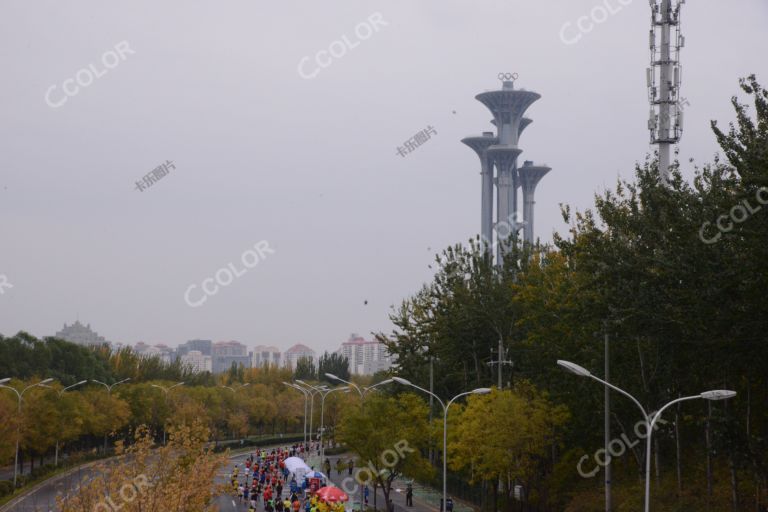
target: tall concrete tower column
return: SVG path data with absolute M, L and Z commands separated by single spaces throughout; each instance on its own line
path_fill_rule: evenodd
M 497 261 L 501 262 L 507 248 L 503 242 L 512 234 L 516 234 L 520 226 L 517 222 L 516 208 L 509 201 L 510 196 L 516 199 L 516 194 L 513 193 L 517 184 L 513 171 L 517 158 L 523 151 L 516 147 L 501 145 L 495 145 L 487 148 L 487 153 L 497 170 L 496 184 L 497 188 L 497 221 L 495 226 L 497 247 Z
M 490 160 L 486 151 L 488 147 L 497 144 L 498 140 L 492 132 L 484 132 L 482 136 L 469 137 L 462 139 L 462 142 L 474 150 L 480 159 L 481 163 L 481 233 L 482 241 L 487 247 L 491 247 L 493 240 L 493 179 L 493 164 Z
M 529 243 L 533 243 L 534 231 L 534 220 L 535 190 L 538 183 L 547 173 L 551 171 L 551 168 L 546 166 L 536 166 L 530 161 L 526 161 L 523 166 L 519 169 L 519 174 L 523 195 L 524 240 Z
M 518 202 L 518 190 L 521 185 L 518 172 L 517 160 L 515 160 L 513 169 L 512 170 L 512 175 L 516 177 L 515 183 L 515 187 L 509 190 L 509 197 L 508 201 L 511 209 L 510 215 L 514 215 L 514 221 L 520 221 L 520 216 L 515 214 L 519 213 Z M 518 143 L 520 137 L 527 126 L 528 126 L 533 122 L 531 119 L 523 117 L 521 120 L 518 130 Z

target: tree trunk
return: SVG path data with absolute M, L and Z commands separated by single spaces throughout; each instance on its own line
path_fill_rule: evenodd
M 732 504 L 732 508 L 733 512 L 738 512 L 740 509 L 738 487 L 738 478 L 736 470 L 735 462 L 732 453 L 729 457 L 729 466 L 731 479 Z
M 711 510 L 712 488 L 713 485 L 712 478 L 711 442 L 711 401 L 708 401 L 708 413 L 705 428 L 706 458 L 706 469 L 707 491 L 707 510 Z
M 498 489 L 498 478 L 493 480 L 493 482 L 491 486 L 493 510 L 495 512 L 499 510 Z
M 679 403 L 675 413 L 675 431 L 676 453 L 676 463 L 677 485 L 677 493 L 679 499 L 682 493 L 682 478 L 681 455 L 680 428 L 679 421 L 680 423 L 679 407 Z
M 384 508 L 386 512 L 393 512 L 390 507 L 390 496 L 392 479 L 387 477 L 387 481 L 382 483 L 382 490 L 385 501 Z

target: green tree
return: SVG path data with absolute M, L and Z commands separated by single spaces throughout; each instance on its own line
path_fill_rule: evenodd
M 328 353 L 327 351 L 319 358 L 318 369 L 318 375 L 320 380 L 335 384 L 338 382 L 326 376 L 326 373 L 330 373 L 345 380 L 350 380 L 350 371 L 348 358 L 338 353 Z
M 430 431 L 427 419 L 428 413 L 426 403 L 414 394 L 406 393 L 396 397 L 372 396 L 366 400 L 364 411 L 357 408 L 350 408 L 344 419 L 337 428 L 337 438 L 359 456 L 362 462 L 359 466 L 364 466 L 358 476 L 362 483 L 374 483 L 381 487 L 386 501 L 388 502 L 393 480 L 399 476 L 406 475 L 411 478 L 428 479 L 433 473 L 433 469 L 421 453 L 428 445 Z
M 298 380 L 317 380 L 317 370 L 312 357 L 300 357 L 296 363 L 296 367 L 294 371 L 294 378 Z

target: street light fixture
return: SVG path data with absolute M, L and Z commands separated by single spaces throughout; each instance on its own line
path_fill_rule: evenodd
M 57 392 L 60 399 L 63 395 L 63 393 L 72 388 L 79 386 L 88 382 L 88 380 L 83 380 L 72 385 L 68 386 Z M 54 465 L 56 468 L 58 464 L 59 444 L 59 440 L 57 437 L 55 448 L 55 460 Z M 48 387 L 47 385 L 43 385 L 44 387 Z
M 251 383 L 243 383 L 245 384 L 241 384 L 235 387 L 232 387 L 224 385 L 220 385 L 219 387 L 228 389 L 231 391 L 235 392 L 249 385 Z
M 306 447 L 307 441 L 307 418 L 308 398 L 309 396 L 307 391 L 301 387 L 284 381 L 282 383 L 287 386 L 293 389 L 300 391 L 304 396 L 304 419 L 303 442 Z
M 99 384 L 103 386 L 107 389 L 109 398 L 111 396 L 111 392 L 114 387 L 118 385 L 126 382 L 130 380 L 130 378 L 126 378 L 110 385 L 107 384 L 98 380 L 93 379 L 90 381 Z M 108 433 L 105 433 L 104 438 L 104 445 L 103 450 L 106 454 L 107 446 L 107 441 Z
M 327 389 L 327 388 L 320 392 L 321 396 L 321 416 L 320 439 L 320 444 L 321 450 L 320 457 L 321 465 L 324 458 L 324 442 L 323 438 L 324 432 L 324 402 L 326 397 L 331 393 L 337 391 L 344 391 L 349 392 L 349 386 L 344 386 L 337 388 L 331 389 Z M 330 478 L 330 475 L 327 476 Z
M 700 394 L 701 398 L 708 400 L 715 401 L 729 399 L 737 395 L 736 391 L 726 390 L 712 390 Z
M 574 363 L 568 361 L 562 360 L 558 360 L 557 364 L 566 369 L 572 373 L 576 375 L 586 377 L 590 377 L 591 373 L 586 369 Z
M 364 391 L 361 390 L 359 386 L 352 382 L 341 378 L 331 373 L 325 373 L 325 376 L 333 380 L 346 384 L 352 388 L 353 388 L 360 394 L 361 400 L 364 398 Z
M 21 416 L 23 396 L 25 392 L 32 388 L 39 386 L 43 386 L 48 383 L 53 381 L 53 378 L 48 378 L 40 382 L 28 386 L 20 392 L 12 387 L 4 385 L 4 383 L 10 381 L 10 378 L 5 378 L 0 381 L 0 388 L 10 389 L 17 395 L 18 403 L 18 413 L 20 418 Z M 20 430 L 21 426 L 21 422 L 18 423 L 17 428 L 14 467 L 14 473 L 13 488 L 16 489 L 18 470 L 19 440 L 21 432 Z
M 701 393 L 697 395 L 683 397 L 673 400 L 662 407 L 657 411 L 649 415 L 639 401 L 626 391 L 616 386 L 593 375 L 586 369 L 574 363 L 558 359 L 557 364 L 567 369 L 571 372 L 577 375 L 591 378 L 616 391 L 631 399 L 638 407 L 641 411 L 646 422 L 647 435 L 646 442 L 646 464 L 645 487 L 645 512 L 650 512 L 650 483 L 652 440 L 652 434 L 656 423 L 660 418 L 663 411 L 675 404 L 685 401 L 697 399 L 704 399 L 712 401 L 726 400 L 735 397 L 737 393 L 731 390 L 712 390 Z
M 478 388 L 467 392 L 461 393 L 450 399 L 446 405 L 440 397 L 428 390 L 414 384 L 408 380 L 396 376 L 391 379 L 399 384 L 413 387 L 434 397 L 440 404 L 443 408 L 444 412 L 444 418 L 443 460 L 443 494 L 441 511 L 447 506 L 447 424 L 449 407 L 457 399 L 464 396 L 474 394 L 486 394 L 492 391 L 490 388 Z
M 381 385 L 388 384 L 394 381 L 393 379 L 388 379 L 377 384 L 368 387 L 362 390 L 353 382 L 343 379 L 332 373 L 325 373 L 325 376 L 333 380 L 346 384 L 357 391 L 359 393 L 361 401 L 361 412 L 364 411 L 364 406 L 365 394 L 376 387 Z M 362 512 L 364 499 L 363 492 L 363 486 L 360 486 L 360 509 Z
M 155 384 L 151 384 L 151 386 L 160 389 L 164 392 L 166 405 L 167 405 L 168 401 L 168 395 L 171 390 L 179 386 L 185 385 L 183 381 L 166 388 L 163 386 Z M 163 424 L 163 445 L 166 445 L 166 428 Z
M 371 391 L 380 386 L 386 385 L 391 383 L 395 381 L 392 379 L 387 379 L 385 380 L 367 387 L 363 388 L 363 395 L 367 394 L 370 390 Z
M 294 385 L 300 389 L 302 389 L 308 393 L 310 398 L 310 416 L 309 439 L 312 439 L 313 433 L 313 427 L 314 405 L 314 396 L 320 392 L 320 390 L 305 382 L 297 379 Z

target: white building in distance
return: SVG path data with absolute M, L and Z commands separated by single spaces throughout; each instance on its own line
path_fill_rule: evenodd
M 350 372 L 359 375 L 371 375 L 379 371 L 388 370 L 391 366 L 391 357 L 384 344 L 377 341 L 367 341 L 364 338 L 353 333 L 348 340 L 341 345 L 339 353 L 348 359 Z
M 242 366 L 248 369 L 251 365 L 251 357 L 248 353 L 247 347 L 243 344 L 237 341 L 221 341 L 212 344 L 213 373 L 220 373 L 228 371 L 232 366 L 233 362 L 237 366 Z
M 303 344 L 296 344 L 287 350 L 284 355 L 283 364 L 289 368 L 294 369 L 298 360 L 302 358 L 311 358 L 317 364 L 317 360 L 315 351 Z
M 212 372 L 213 368 L 212 361 L 212 356 L 204 355 L 200 350 L 190 350 L 189 352 L 181 356 L 180 359 L 182 364 L 191 368 L 195 373 L 204 372 Z
M 259 368 L 267 365 L 280 367 L 282 360 L 282 354 L 279 348 L 272 346 L 265 346 L 261 345 L 255 347 L 252 353 L 252 368 Z
M 151 357 L 158 356 L 163 363 L 170 363 L 175 360 L 175 354 L 173 349 L 164 344 L 158 344 L 151 346 L 143 342 L 139 342 L 132 347 L 134 352 L 144 357 Z

